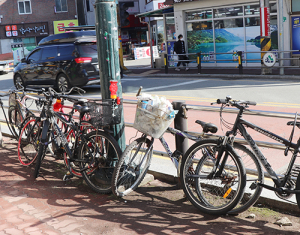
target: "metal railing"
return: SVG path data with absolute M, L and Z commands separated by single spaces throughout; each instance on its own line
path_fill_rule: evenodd
M 254 110 L 248 111 L 248 110 L 243 113 L 246 115 L 252 115 L 265 117 L 284 118 L 289 118 L 294 119 L 296 114 L 283 112 L 278 112 L 262 111 Z M 217 107 L 213 107 L 200 105 L 188 105 L 187 103 L 186 108 L 189 110 L 201 111 L 210 112 L 219 112 L 221 108 Z M 276 149 L 285 149 L 286 147 L 282 144 L 260 141 L 255 141 L 259 147 L 266 147 Z M 230 113 L 237 114 L 239 110 L 232 108 L 228 108 L 224 110 L 223 109 L 223 113 Z M 242 144 L 248 144 L 245 140 L 240 138 L 236 138 L 235 141 Z M 123 103 L 130 104 L 134 104 L 134 105 L 138 102 L 131 100 L 123 100 Z M 218 138 L 221 136 L 213 134 L 206 134 L 203 136 L 208 137 Z M 188 133 L 195 136 L 199 136 L 203 134 L 201 133 L 188 131 Z M 125 122 L 125 126 L 128 127 L 133 128 L 133 123 L 131 123 Z M 165 152 L 165 154 L 159 151 L 155 151 L 160 155 L 167 155 Z M 6 123 L 5 119 L 0 119 L 0 123 Z M 3 133 L 3 135 L 7 136 L 11 136 L 10 133 Z M 8 110 L 8 106 L 4 105 L 3 107 Z M 93 97 L 85 97 L 88 99 L 93 99 Z M 31 111 L 38 112 L 38 110 L 37 110 L 33 110 Z
M 244 67 L 259 68 L 265 68 L 260 65 L 251 64 L 251 66 L 245 66 L 244 63 L 249 61 L 252 62 L 256 61 L 262 64 L 262 58 L 253 59 L 247 58 L 247 54 L 263 54 L 269 52 L 277 54 L 297 52 L 300 52 L 299 50 L 288 50 L 286 51 L 264 51 L 248 52 L 240 51 L 224 53 L 217 53 L 213 52 L 205 53 L 204 52 L 181 54 L 164 54 L 164 63 L 165 73 L 168 74 L 169 64 L 171 62 L 187 62 L 185 63 L 194 62 L 197 64 L 198 73 L 200 74 L 203 68 L 203 64 L 214 62 L 238 62 L 237 66 L 239 74 L 243 74 Z M 179 56 L 177 55 L 185 55 L 187 56 L 192 55 L 196 55 L 196 59 L 192 60 L 168 60 L 169 57 Z M 281 61 L 288 60 L 300 60 L 300 57 L 291 57 L 289 58 L 276 58 L 276 63 Z M 217 55 L 232 55 L 232 58 L 228 59 L 216 59 Z M 271 68 L 300 68 L 300 66 L 281 66 L 275 65 Z M 221 63 L 218 67 L 222 68 Z

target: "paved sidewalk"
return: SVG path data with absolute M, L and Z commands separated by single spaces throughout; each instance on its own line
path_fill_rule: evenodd
M 81 179 L 76 178 L 66 182 L 61 181 L 65 171 L 62 162 L 46 156 L 42 169 L 44 177 L 33 180 L 31 176 L 33 168 L 23 166 L 18 162 L 15 141 L 5 137 L 4 147 L 0 149 L 0 235 L 37 234 L 46 234 L 50 235 L 59 234 L 81 235 L 114 234 L 232 234 L 299 234 L 300 226 L 298 217 L 269 211 L 267 215 L 258 208 L 254 212 L 257 218 L 253 219 L 246 218 L 251 212 L 245 212 L 236 217 L 228 216 L 217 217 L 202 214 L 183 197 L 183 192 L 174 185 L 165 183 L 155 180 L 123 199 L 119 199 L 111 195 L 103 195 L 97 194 L 90 190 Z M 281 227 L 273 223 L 282 216 L 286 216 L 292 221 L 293 226 Z
M 195 64 L 190 65 L 188 72 L 182 66 L 180 71 L 175 71 L 175 68 L 170 67 L 168 70 L 168 74 L 166 74 L 164 68 L 151 68 L 151 59 L 141 59 L 139 60 L 124 60 L 124 64 L 128 71 L 124 71 L 125 76 L 136 76 L 151 77 L 155 76 L 168 77 L 198 77 L 215 78 L 240 79 L 244 78 L 277 79 L 291 79 L 300 80 L 300 68 L 285 68 L 285 75 L 279 75 L 279 68 L 272 68 L 272 75 L 261 75 L 261 69 L 253 67 L 244 67 L 243 74 L 239 74 L 239 69 L 234 66 L 230 67 L 212 67 L 205 64 L 202 67 L 201 74 L 199 74 Z

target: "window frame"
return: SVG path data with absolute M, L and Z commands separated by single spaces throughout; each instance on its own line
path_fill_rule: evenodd
M 18 11 L 19 15 L 32 14 L 31 0 L 19 0 L 17 1 L 18 5 Z M 30 11 L 28 14 L 26 11 L 25 2 L 29 2 L 30 10 Z M 24 7 L 24 13 L 21 13 L 20 10 L 19 3 L 22 2 Z
M 66 0 L 66 8 L 67 8 L 65 12 L 64 10 L 58 11 L 57 9 L 56 0 L 55 3 L 55 12 L 58 13 L 68 12 L 68 1 Z M 62 0 L 58 0 L 60 1 L 61 10 L 62 8 Z

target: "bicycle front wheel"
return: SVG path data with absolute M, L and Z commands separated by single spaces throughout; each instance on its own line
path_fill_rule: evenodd
M 86 183 L 96 192 L 105 194 L 111 192 L 111 185 L 112 175 L 117 162 L 121 155 L 121 150 L 116 140 L 109 134 L 103 131 L 99 130 L 95 130 L 81 137 L 82 142 L 79 148 L 79 152 L 78 161 L 74 161 L 75 164 L 80 163 L 80 171 Z
M 201 140 L 190 147 L 184 156 L 181 167 L 181 180 L 185 194 L 192 204 L 202 212 L 215 215 L 225 214 L 229 211 L 233 209 L 242 198 L 246 181 L 245 170 L 239 157 L 233 149 L 225 147 L 223 151 L 219 149 L 222 147 L 219 140 L 209 139 L 205 140 Z M 217 164 L 217 157 L 221 158 L 219 164 Z
M 258 199 L 259 198 L 262 191 L 262 187 L 260 186 L 251 187 L 252 184 L 257 182 L 264 183 L 264 175 L 262 167 L 259 161 L 253 152 L 248 148 L 247 147 L 237 143 L 234 143 L 233 147 L 239 156 L 240 156 L 244 166 L 246 173 L 246 185 L 244 194 L 240 202 L 236 205 L 234 209 L 229 212 L 229 214 L 237 214 L 243 212 L 253 205 Z
M 153 153 L 153 146 L 149 147 L 151 145 L 151 141 L 145 137 L 142 137 L 137 139 L 127 146 L 114 170 L 112 182 L 112 191 L 114 195 L 121 197 L 125 196 L 136 189 L 139 185 L 145 176 L 150 165 L 152 153 Z

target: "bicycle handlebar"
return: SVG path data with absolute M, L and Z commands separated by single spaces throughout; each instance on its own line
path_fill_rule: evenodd
M 251 105 L 255 106 L 257 103 L 253 101 L 249 101 L 237 100 L 231 100 L 231 98 L 227 97 L 229 98 L 223 99 L 217 99 L 217 104 L 226 104 L 237 107 L 238 108 L 242 106 L 244 107 L 245 106 Z

